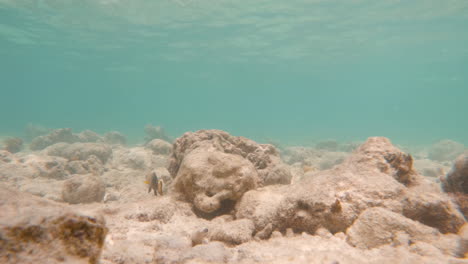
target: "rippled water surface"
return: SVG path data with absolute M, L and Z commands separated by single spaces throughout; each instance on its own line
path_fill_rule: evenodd
M 0 0 L 0 135 L 22 135 L 26 124 L 32 123 L 54 128 L 70 127 L 76 130 L 91 129 L 99 132 L 118 130 L 135 139 L 143 137 L 143 127 L 147 124 L 163 125 L 173 136 L 202 128 L 215 128 L 263 141 L 270 139 L 293 143 L 306 143 L 315 139 L 362 140 L 369 136 L 381 135 L 402 143 L 429 143 L 445 138 L 468 144 L 468 2 L 464 0 L 416 0 L 410 1 L 388 0 L 377 1 L 367 0 L 255 0 L 157 0 L 153 1 L 135 0 Z

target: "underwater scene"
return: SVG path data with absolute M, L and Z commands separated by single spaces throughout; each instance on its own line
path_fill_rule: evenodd
M 308 263 L 319 264 L 388 263 L 468 263 L 468 0 L 286 0 L 0 0 L 0 263 Z

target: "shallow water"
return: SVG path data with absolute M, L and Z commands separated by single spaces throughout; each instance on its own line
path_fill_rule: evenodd
M 215 128 L 262 141 L 273 140 L 294 144 L 306 144 L 317 139 L 332 138 L 343 141 L 362 140 L 370 136 L 385 136 L 401 144 L 428 144 L 446 138 L 468 144 L 468 125 L 466 121 L 468 92 L 468 2 L 464 0 L 373 1 L 369 0 L 343 1 L 308 0 L 270 1 L 161 0 L 155 1 L 79 0 L 0 0 L 0 74 L 1 78 L 0 135 L 23 135 L 25 125 L 31 123 L 53 128 L 70 127 L 77 131 L 89 129 L 101 132 L 118 129 L 136 141 L 142 137 L 145 124 L 163 125 L 173 136 L 200 129 Z

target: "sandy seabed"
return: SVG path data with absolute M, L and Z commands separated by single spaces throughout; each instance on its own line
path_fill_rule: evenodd
M 31 139 L 26 150 L 20 152 L 22 142 L 9 139 L 0 153 L 0 263 L 329 263 L 468 263 L 464 257 L 468 250 L 468 229 L 463 213 L 466 209 L 464 180 L 468 177 L 468 158 L 464 145 L 448 140 L 407 153 L 406 148 L 394 146 L 387 138 L 373 137 L 364 142 L 338 143 L 332 140 L 320 142 L 313 147 L 283 147 L 257 143 L 247 138 L 233 136 L 221 130 L 204 130 L 186 133 L 174 141 L 159 128 L 149 127 L 144 145 L 127 146 L 123 135 L 114 131 L 101 136 L 89 130 L 76 134 L 69 129 L 54 130 Z M 146 183 L 154 174 L 162 186 L 162 194 Z

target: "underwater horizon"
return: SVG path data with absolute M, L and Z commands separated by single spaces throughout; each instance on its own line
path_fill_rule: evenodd
M 400 1 L 396 0 L 377 1 L 363 0 L 346 1 L 304 0 L 281 1 L 277 0 L 238 1 L 192 0 L 129 1 L 121 0 L 81 0 L 0 0 L 0 71 L 1 77 L 0 136 L 23 136 L 25 126 L 30 123 L 52 128 L 70 127 L 76 132 L 88 129 L 101 133 L 112 130 L 120 131 L 132 139 L 142 138 L 144 125 L 150 124 L 163 126 L 175 138 L 187 131 L 203 129 L 221 129 L 235 135 L 262 141 L 271 140 L 292 144 L 302 144 L 321 139 L 335 139 L 341 141 L 361 141 L 371 136 L 384 136 L 399 144 L 431 144 L 442 139 L 450 139 L 468 145 L 468 106 L 468 2 L 464 0 L 437 1 L 433 0 Z

